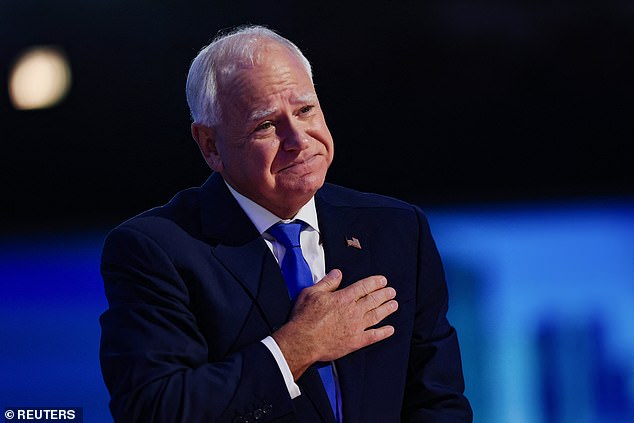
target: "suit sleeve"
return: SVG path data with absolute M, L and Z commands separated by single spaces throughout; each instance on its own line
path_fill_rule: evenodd
M 464 394 L 464 383 L 460 353 L 456 331 L 450 324 L 446 316 L 448 309 L 448 293 L 442 263 L 425 216 L 417 209 L 419 224 L 419 252 L 417 298 L 417 307 L 408 368 L 408 377 L 402 416 L 402 421 L 411 423 L 418 422 L 472 422 L 472 411 L 469 403 Z
M 207 342 L 198 329 L 195 315 L 191 312 L 188 288 L 182 276 L 185 272 L 177 268 L 162 247 L 149 236 L 135 228 L 123 227 L 111 232 L 104 245 L 101 268 L 109 307 L 101 317 L 102 334 L 100 350 L 101 367 L 106 385 L 111 395 L 110 409 L 116 422 L 225 422 L 247 420 L 270 421 L 292 412 L 292 403 L 282 376 L 272 354 L 259 340 L 239 351 L 217 360 L 211 360 Z

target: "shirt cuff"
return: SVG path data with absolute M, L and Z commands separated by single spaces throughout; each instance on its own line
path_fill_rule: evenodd
M 291 399 L 293 399 L 301 395 L 301 392 L 298 385 L 294 381 L 294 379 L 289 367 L 282 353 L 274 339 L 270 335 L 261 341 L 271 352 L 282 374 Z

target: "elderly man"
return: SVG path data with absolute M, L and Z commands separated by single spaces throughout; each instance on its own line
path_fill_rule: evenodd
M 146 422 L 470 422 L 471 409 L 465 396 L 457 334 L 446 318 L 448 298 L 441 262 L 422 210 L 393 198 L 358 192 L 324 182 L 334 155 L 334 144 L 317 97 L 308 60 L 293 43 L 263 26 L 245 26 L 221 35 L 201 51 L 191 65 L 187 83 L 187 96 L 193 119 L 192 134 L 213 174 L 202 186 L 179 192 L 169 203 L 133 218 L 114 229 L 105 241 L 101 267 L 110 308 L 102 315 L 101 361 L 104 378 L 111 395 L 111 410 L 116 422 Z

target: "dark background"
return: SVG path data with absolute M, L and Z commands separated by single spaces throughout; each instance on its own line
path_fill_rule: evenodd
M 191 137 L 184 88 L 189 62 L 219 30 L 243 23 L 266 24 L 297 43 L 313 64 L 317 88 L 336 145 L 329 181 L 391 195 L 429 206 L 588 198 L 629 197 L 633 195 L 634 5 L 631 1 L 428 1 L 350 3 L 329 1 L 303 2 L 279 1 L 85 1 L 5 0 L 0 3 L 0 78 L 6 82 L 11 63 L 23 49 L 38 44 L 59 46 L 66 52 L 72 67 L 73 85 L 67 99 L 52 109 L 16 112 L 9 103 L 4 82 L 0 100 L 1 183 L 0 230 L 12 232 L 112 224 L 148 208 L 166 202 L 177 190 L 202 183 L 209 172 Z

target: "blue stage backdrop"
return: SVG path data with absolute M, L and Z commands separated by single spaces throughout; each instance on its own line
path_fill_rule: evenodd
M 556 423 L 581 422 L 621 423 L 634 422 L 634 201 L 599 202 L 434 209 L 426 210 L 445 265 L 451 296 L 450 317 L 459 331 L 468 393 L 473 404 L 476 423 Z M 112 422 L 107 406 L 108 396 L 100 374 L 98 358 L 99 332 L 98 316 L 107 307 L 98 270 L 101 245 L 106 229 L 85 233 L 63 233 L 29 237 L 3 238 L 0 244 L 1 317 L 0 368 L 3 382 L 0 386 L 0 407 L 82 407 L 85 422 Z

